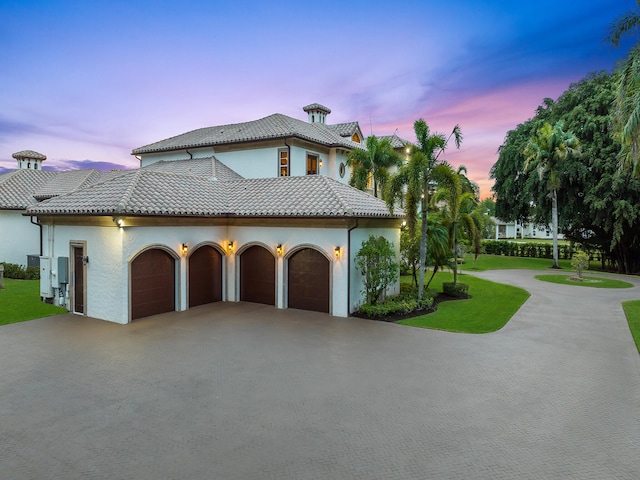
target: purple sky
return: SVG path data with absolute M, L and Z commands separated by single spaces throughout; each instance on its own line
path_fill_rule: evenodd
M 630 49 L 629 41 L 617 49 L 602 41 L 615 18 L 637 6 L 635 0 L 541 0 L 536 2 L 433 0 L 380 3 L 360 0 L 311 2 L 125 1 L 94 2 L 25 0 L 0 2 L 0 169 L 16 168 L 13 152 L 29 149 L 48 155 L 44 167 L 60 169 L 89 167 L 87 160 L 96 162 L 99 169 L 137 167 L 137 161 L 129 154 L 133 148 L 201 127 L 253 120 L 276 112 L 307 120 L 302 107 L 315 101 L 333 109 L 327 123 L 359 121 L 364 134 L 397 135 L 415 141 L 412 124 L 422 116 L 434 131 L 447 133 L 459 122 L 465 138 L 460 151 L 451 150 L 444 156 L 455 165 L 465 164 L 470 177 L 480 185 L 484 197 L 490 193 L 489 171 L 507 131 L 531 117 L 544 97 L 556 98 L 573 83 L 595 70 L 611 71 Z

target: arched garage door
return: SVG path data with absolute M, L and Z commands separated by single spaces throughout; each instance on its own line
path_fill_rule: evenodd
M 210 246 L 202 246 L 195 251 L 189 258 L 189 308 L 201 305 L 221 301 L 222 299 L 222 255 L 214 248 Z
M 307 248 L 294 253 L 288 260 L 288 307 L 329 313 L 329 260 L 321 253 L 313 249 Z
M 132 320 L 148 316 L 175 310 L 175 260 L 169 253 L 160 249 L 151 249 L 142 253 L 131 262 L 131 308 Z
M 275 305 L 275 259 L 271 253 L 266 249 L 260 246 L 252 246 L 242 253 L 240 257 L 240 297 L 242 301 L 261 303 L 271 305 Z

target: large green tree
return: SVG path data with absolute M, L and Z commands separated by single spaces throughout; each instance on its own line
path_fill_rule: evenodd
M 640 44 L 636 44 L 631 50 L 626 60 L 619 70 L 616 86 L 616 94 L 613 119 L 616 133 L 622 146 L 620 155 L 622 167 L 633 171 L 636 176 L 640 176 Z M 640 32 L 640 8 L 635 8 L 616 20 L 611 27 L 607 39 L 617 47 L 621 39 L 627 36 L 636 35 Z M 636 0 L 638 7 L 640 6 L 640 0 Z
M 371 177 L 373 181 L 373 192 L 374 196 L 378 197 L 378 191 L 383 192 L 387 181 L 389 177 L 389 168 L 396 166 L 400 166 L 402 162 L 402 158 L 400 154 L 396 152 L 390 142 L 387 138 L 380 139 L 374 135 L 367 137 L 366 144 L 366 150 L 356 149 L 352 150 L 348 155 L 346 163 L 350 166 L 352 171 L 349 183 L 356 188 L 365 191 Z
M 560 178 L 562 171 L 561 161 L 565 160 L 568 156 L 579 156 L 579 140 L 573 133 L 563 131 L 564 125 L 560 119 L 553 127 L 545 122 L 535 135 L 528 142 L 524 150 L 526 160 L 525 167 L 525 172 L 537 172 L 540 180 L 546 180 L 547 188 L 551 197 L 552 207 L 553 262 L 553 268 L 559 268 L 558 257 L 558 215 L 557 192 L 561 185 Z
M 446 148 L 450 139 L 453 138 L 458 149 L 462 140 L 462 135 L 459 125 L 455 126 L 452 132 L 448 137 L 438 132 L 432 133 L 424 119 L 420 119 L 413 123 L 417 142 L 407 163 L 402 165 L 396 173 L 391 178 L 385 195 L 388 208 L 392 211 L 397 201 L 402 201 L 406 215 L 408 229 L 414 236 L 419 212 L 421 220 L 418 297 L 422 299 L 424 288 L 424 278 L 427 253 L 427 216 L 430 194 L 434 190 L 433 177 L 433 171 L 441 162 L 438 157 Z

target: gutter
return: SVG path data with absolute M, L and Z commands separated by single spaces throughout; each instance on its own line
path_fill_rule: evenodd
M 30 223 L 31 223 L 38 226 L 40 231 L 39 235 L 40 239 L 40 250 L 39 255 L 42 256 L 43 254 L 43 241 L 42 228 L 42 224 L 40 224 L 39 220 L 36 220 L 36 222 L 33 221 L 34 217 L 35 216 L 30 216 Z M 34 218 L 38 219 L 38 217 Z
M 350 309 L 351 307 L 350 301 L 351 297 L 351 281 L 350 283 L 351 275 L 351 266 L 350 262 L 351 250 L 351 231 L 359 227 L 358 223 L 359 219 L 355 218 L 356 222 L 354 226 L 348 229 L 348 237 L 347 241 L 348 245 L 347 271 L 348 275 L 347 298 L 348 303 L 347 312 L 347 316 L 351 315 Z

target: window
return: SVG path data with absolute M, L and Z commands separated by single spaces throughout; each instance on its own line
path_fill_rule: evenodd
M 318 157 L 317 155 L 307 154 L 307 175 L 317 175 L 318 173 Z
M 360 143 L 361 141 L 360 137 L 356 131 L 352 136 L 351 138 L 353 142 Z
M 289 154 L 287 149 L 278 149 L 279 167 L 279 176 L 290 176 L 289 167 Z

